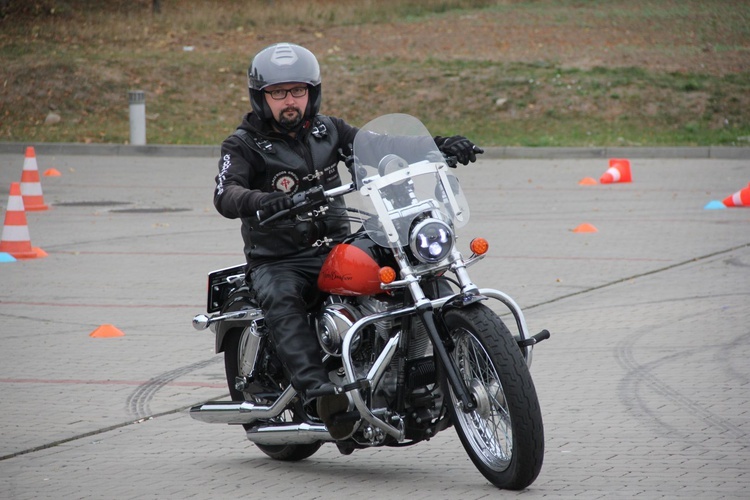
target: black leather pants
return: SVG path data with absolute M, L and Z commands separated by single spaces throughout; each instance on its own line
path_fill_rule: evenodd
M 281 362 L 290 374 L 292 386 L 298 391 L 302 392 L 330 381 L 322 365 L 322 355 L 318 342 L 316 333 L 309 323 L 307 317 L 307 303 L 316 293 L 317 278 L 325 256 L 295 257 L 259 266 L 252 270 L 250 277 L 250 284 L 260 305 L 265 313 L 265 322 Z

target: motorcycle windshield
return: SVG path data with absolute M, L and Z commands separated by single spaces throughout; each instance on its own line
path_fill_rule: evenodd
M 379 245 L 392 248 L 403 247 L 408 244 L 410 231 L 415 220 L 427 217 L 439 218 L 457 228 L 465 225 L 469 219 L 469 207 L 458 180 L 449 170 L 443 156 L 425 126 L 415 117 L 404 114 L 390 114 L 376 118 L 360 129 L 353 144 L 354 159 L 353 174 L 359 194 L 357 207 L 369 216 L 363 224 L 371 239 Z

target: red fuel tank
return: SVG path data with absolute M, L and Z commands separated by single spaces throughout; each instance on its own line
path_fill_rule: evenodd
M 343 243 L 334 247 L 328 255 L 321 269 L 318 279 L 318 288 L 323 291 L 332 294 L 352 296 L 365 295 L 374 295 L 382 292 L 380 285 L 379 273 L 380 266 L 367 252 L 351 244 Z

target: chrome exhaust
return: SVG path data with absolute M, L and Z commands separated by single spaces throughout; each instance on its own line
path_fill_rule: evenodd
M 334 441 L 324 424 L 292 423 L 278 423 L 276 424 L 265 424 L 250 429 L 246 432 L 248 440 L 256 444 L 272 446 L 292 445 L 311 444 L 320 441 Z
M 290 385 L 273 404 L 269 406 L 261 405 L 248 401 L 241 402 L 237 401 L 212 401 L 190 408 L 190 416 L 194 419 L 208 423 L 237 424 L 249 424 L 258 419 L 264 419 L 273 418 L 281 414 L 297 393 Z

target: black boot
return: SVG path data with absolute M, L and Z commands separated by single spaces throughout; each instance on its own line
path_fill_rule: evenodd
M 324 422 L 331 436 L 335 439 L 343 439 L 349 436 L 354 429 L 355 421 L 336 421 L 336 416 L 349 410 L 349 400 L 346 394 L 341 392 L 329 379 L 322 363 L 322 359 L 316 336 L 301 334 L 298 330 L 294 334 L 284 333 L 280 335 L 274 330 L 272 334 L 278 356 L 291 375 L 292 386 L 300 393 L 304 405 L 312 404 L 317 399 L 315 407 L 319 418 Z
M 318 415 L 325 424 L 330 436 L 337 440 L 348 438 L 352 433 L 357 419 L 350 419 L 336 418 L 343 416 L 349 409 L 350 403 L 346 393 L 336 393 L 338 394 L 325 395 L 318 398 L 316 407 Z

